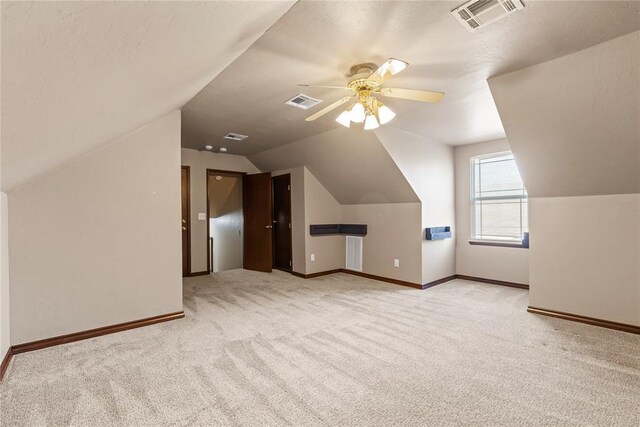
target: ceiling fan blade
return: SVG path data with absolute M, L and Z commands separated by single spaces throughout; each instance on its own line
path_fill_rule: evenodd
M 321 110 L 310 116 L 305 119 L 305 121 L 313 121 L 324 115 L 347 102 L 353 98 L 353 96 L 349 96 L 341 99 L 335 102 Z
M 345 86 L 341 86 L 321 85 L 317 85 L 301 84 L 296 85 L 299 86 L 313 88 L 323 88 L 338 89 L 351 90 L 351 89 Z
M 384 63 L 375 71 L 367 79 L 375 84 L 380 85 L 384 83 L 388 78 L 400 72 L 406 68 L 409 64 L 407 62 L 394 58 L 390 58 Z
M 430 102 L 434 103 L 439 102 L 443 99 L 445 94 L 442 92 L 436 92 L 430 91 L 418 90 L 395 88 L 381 88 L 380 93 L 384 96 L 396 98 L 407 99 L 424 102 Z

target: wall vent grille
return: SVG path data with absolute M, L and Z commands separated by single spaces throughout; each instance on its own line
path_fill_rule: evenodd
M 346 269 L 351 270 L 362 272 L 363 241 L 363 237 L 351 236 L 346 236 L 346 260 L 345 265 Z
M 322 102 L 322 101 L 303 94 L 299 94 L 284 103 L 289 105 L 306 110 Z
M 470 31 L 474 31 L 479 28 L 486 26 L 499 20 L 504 18 L 510 14 L 525 7 L 521 0 L 472 0 L 451 11 L 452 16 L 466 28 Z

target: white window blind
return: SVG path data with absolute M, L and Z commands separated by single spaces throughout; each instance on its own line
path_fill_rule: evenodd
M 479 240 L 521 241 L 524 233 L 528 231 L 528 205 L 527 194 L 513 156 L 509 151 L 490 155 L 475 157 L 471 159 L 471 190 L 472 200 L 471 207 L 472 225 L 472 239 Z

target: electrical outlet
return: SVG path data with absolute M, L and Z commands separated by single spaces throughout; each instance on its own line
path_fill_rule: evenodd
M 399 259 L 394 259 L 394 267 L 399 267 Z
M 311 254 L 310 257 L 310 259 L 312 262 L 315 261 L 315 254 Z
M 206 213 L 198 213 L 198 220 L 206 221 L 207 215 Z

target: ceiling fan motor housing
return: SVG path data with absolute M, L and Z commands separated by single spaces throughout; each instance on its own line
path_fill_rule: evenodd
M 374 72 L 378 68 L 376 64 L 370 63 L 363 63 L 352 66 L 350 72 L 347 87 L 357 93 L 362 90 L 373 91 L 379 86 L 372 82 L 367 80 Z
M 424 102 L 438 102 L 442 100 L 444 93 L 409 89 L 387 88 L 382 87 L 385 81 L 390 77 L 404 70 L 409 64 L 405 61 L 394 58 L 390 58 L 380 66 L 372 63 L 363 63 L 352 66 L 350 72 L 347 87 L 354 93 L 337 101 L 305 119 L 307 121 L 313 121 L 346 103 L 352 104 L 337 117 L 335 121 L 348 128 L 351 122 L 358 123 L 364 122 L 364 129 L 370 130 L 375 129 L 381 124 L 385 124 L 394 118 L 395 114 L 379 100 L 378 96 L 407 99 Z M 342 88 L 334 86 L 317 86 L 328 88 Z
M 373 73 L 378 67 L 375 63 L 361 63 L 352 66 L 349 73 L 346 77 L 353 77 L 358 74 L 366 74 L 366 78 Z

